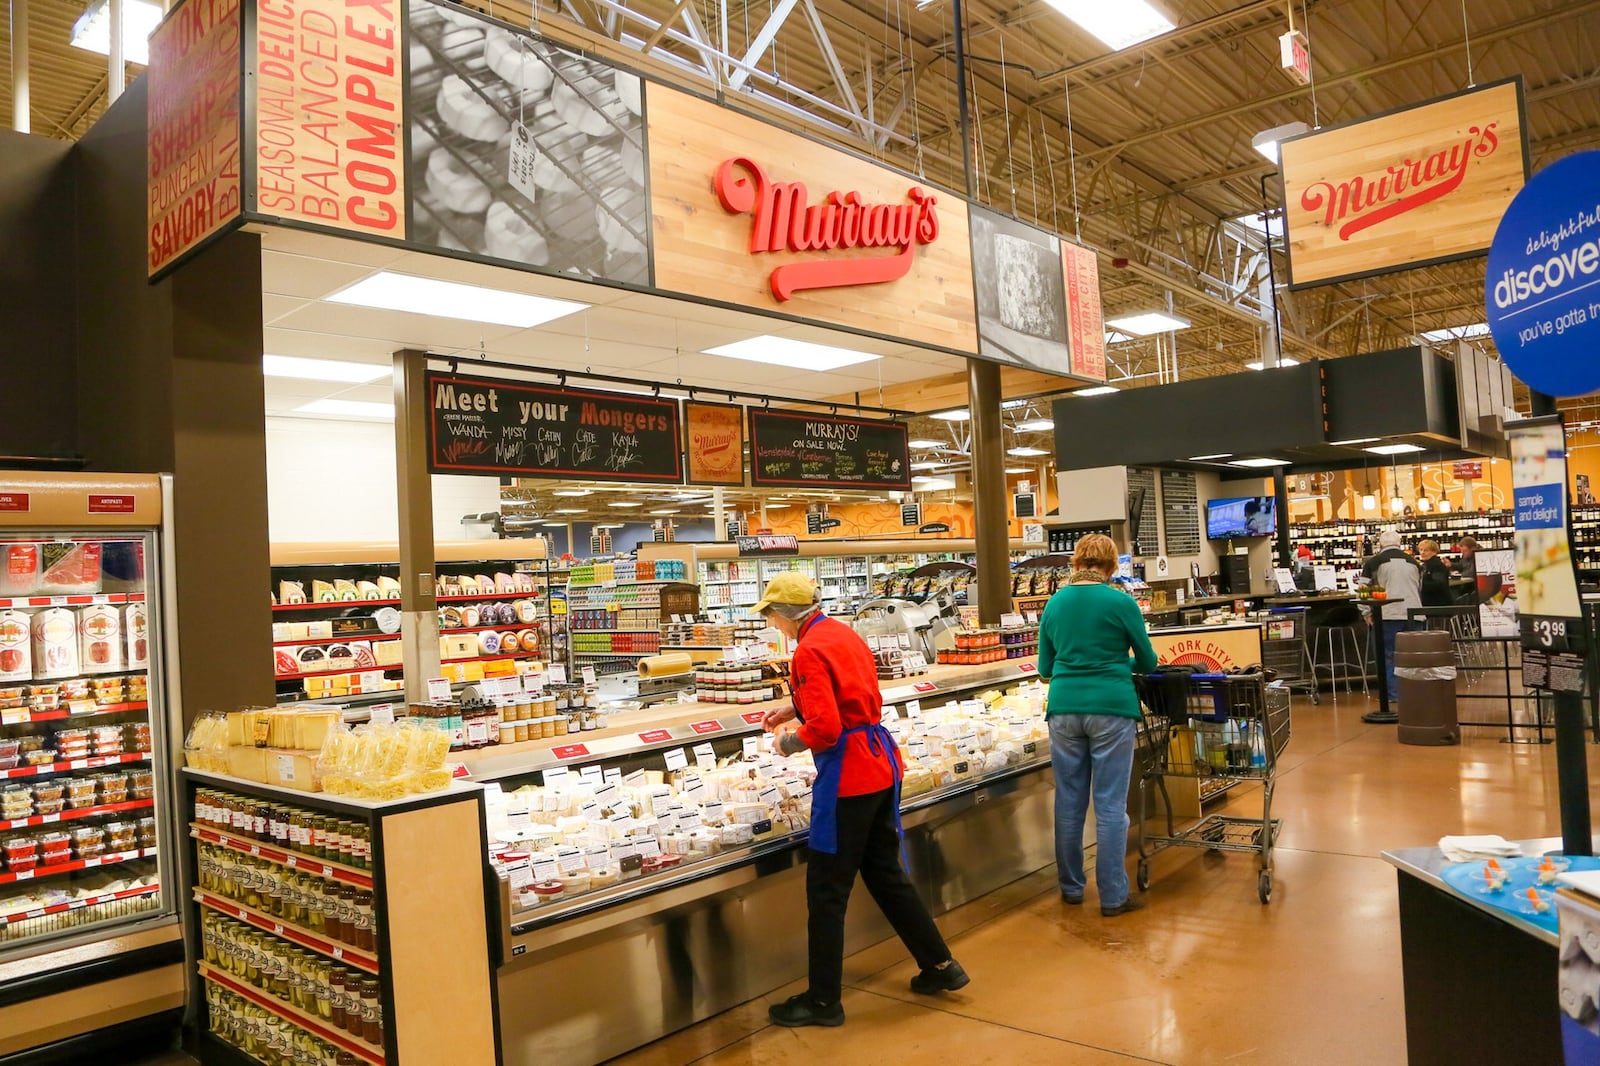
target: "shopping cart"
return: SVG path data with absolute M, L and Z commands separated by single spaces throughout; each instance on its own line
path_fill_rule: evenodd
M 1308 644 L 1309 632 L 1308 620 L 1309 608 L 1301 607 L 1271 607 L 1264 623 L 1261 665 L 1289 690 L 1302 690 L 1309 696 L 1313 704 L 1320 703 L 1313 659 Z
M 1262 904 L 1270 903 L 1272 883 L 1272 849 L 1282 821 L 1270 816 L 1277 760 L 1291 736 L 1290 691 L 1281 683 L 1268 684 L 1263 673 L 1232 675 L 1166 672 L 1135 676 L 1145 714 L 1144 726 L 1138 734 L 1141 754 L 1137 883 L 1141 891 L 1149 887 L 1149 859 L 1167 847 L 1195 847 L 1220 852 L 1253 852 L 1258 854 L 1258 893 Z M 1175 827 L 1166 777 L 1263 782 L 1263 805 L 1260 819 L 1208 814 L 1180 831 Z M 1166 812 L 1166 835 L 1147 833 L 1147 799 L 1151 785 L 1160 791 Z

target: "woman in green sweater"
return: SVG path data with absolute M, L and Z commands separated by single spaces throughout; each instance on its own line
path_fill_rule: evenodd
M 1093 534 L 1081 538 L 1073 555 L 1071 579 L 1048 602 L 1041 618 L 1038 673 L 1050 681 L 1047 708 L 1055 783 L 1055 841 L 1061 897 L 1068 904 L 1082 903 L 1086 884 L 1083 833 L 1089 801 L 1093 798 L 1097 827 L 1096 881 L 1102 916 L 1111 917 L 1142 908 L 1143 901 L 1131 895 L 1125 864 L 1128 832 L 1127 800 L 1140 707 L 1131 672 L 1152 672 L 1158 664 L 1139 607 L 1132 597 L 1107 583 L 1117 568 L 1117 546 L 1108 535 Z

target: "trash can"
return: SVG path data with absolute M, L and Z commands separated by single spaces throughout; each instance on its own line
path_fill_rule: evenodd
M 1398 739 L 1402 743 L 1421 745 L 1459 744 L 1459 728 L 1456 711 L 1456 668 L 1451 634 L 1446 630 L 1404 631 L 1397 635 L 1395 647 L 1395 672 L 1399 687 Z

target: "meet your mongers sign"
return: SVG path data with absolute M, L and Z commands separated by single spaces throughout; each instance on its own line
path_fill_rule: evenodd
M 576 477 L 600 481 L 680 483 L 682 479 L 679 403 L 673 400 L 434 372 L 427 375 L 429 414 L 429 467 L 433 473 L 482 474 L 528 477 Z

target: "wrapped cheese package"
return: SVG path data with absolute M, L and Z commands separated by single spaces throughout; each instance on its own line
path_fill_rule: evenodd
M 401 595 L 401 588 L 399 583 L 396 579 L 384 576 L 379 576 L 376 581 L 382 600 L 399 599 Z
M 283 605 L 299 605 L 307 602 L 305 590 L 302 583 L 293 581 L 279 581 L 278 602 Z

